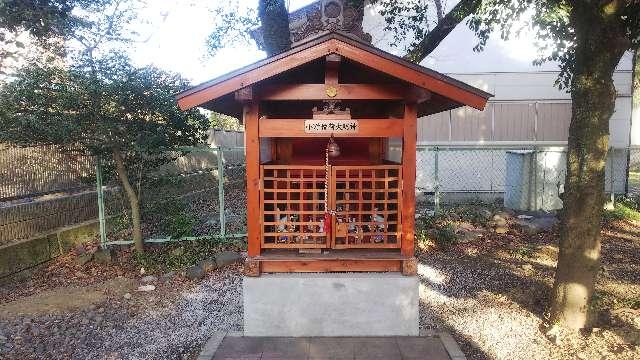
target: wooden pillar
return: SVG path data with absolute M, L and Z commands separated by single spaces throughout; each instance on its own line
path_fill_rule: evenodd
M 417 130 L 417 108 L 415 103 L 407 103 L 404 107 L 403 132 L 402 171 L 403 180 L 402 197 L 402 237 L 401 252 L 403 256 L 414 257 L 415 227 L 415 193 L 416 171 L 416 152 Z M 404 275 L 413 275 L 415 267 L 408 262 L 413 262 L 415 265 L 415 259 L 405 260 L 407 263 L 403 264 Z
M 261 250 L 260 227 L 259 190 L 260 182 L 259 165 L 259 118 L 258 103 L 254 101 L 244 103 L 243 116 L 245 128 L 245 143 L 246 171 L 247 185 L 246 189 L 247 199 L 247 226 L 248 256 L 251 257 L 259 256 Z

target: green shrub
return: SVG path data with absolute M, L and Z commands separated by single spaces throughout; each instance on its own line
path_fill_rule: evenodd
M 491 220 L 492 215 L 500 209 L 495 204 L 479 202 L 480 201 L 461 204 L 451 207 L 443 208 L 437 215 L 423 216 L 418 219 L 417 226 L 420 226 L 425 229 L 434 228 L 445 223 L 453 221 L 461 221 L 468 222 L 476 226 L 486 227 Z
M 184 241 L 179 243 L 157 245 L 148 249 L 142 254 L 135 252 L 134 258 L 138 266 L 144 267 L 146 271 L 153 273 L 163 272 L 173 270 L 177 270 L 194 265 L 203 260 L 209 258 L 222 249 L 223 245 L 222 242 L 216 239 L 209 239 L 205 240 Z
M 453 244 L 457 241 L 457 237 L 454 224 L 450 221 L 451 215 L 447 210 L 435 215 L 419 217 L 416 224 L 416 236 L 419 248 L 424 249 L 429 248 L 429 243 L 433 242 L 438 247 L 443 248 Z
M 435 227 L 437 223 L 441 216 L 435 215 L 431 215 L 429 216 L 423 216 L 419 217 L 416 223 L 416 226 L 417 230 L 422 230 L 426 231 L 427 230 Z
M 169 218 L 163 225 L 163 228 L 167 234 L 168 233 L 171 238 L 175 239 L 179 239 L 183 237 L 188 236 L 192 234 L 195 223 L 195 218 L 191 214 L 185 213 L 180 213 Z
M 485 227 L 491 219 L 493 214 L 498 210 L 494 204 L 485 203 L 479 202 L 473 202 L 471 203 L 459 205 L 451 209 L 450 211 L 456 214 L 459 220 L 466 221 L 474 225 L 479 226 Z
M 435 237 L 435 243 L 440 247 L 445 247 L 449 246 L 453 244 L 457 241 L 457 236 L 455 232 L 455 226 L 451 223 L 447 223 L 445 226 L 436 228 Z
M 180 187 L 184 182 L 184 176 L 176 175 L 161 175 L 163 176 L 150 177 L 146 179 L 145 183 L 145 187 L 151 189 L 155 189 L 165 187 Z
M 640 212 L 633 207 L 633 203 L 627 202 L 617 202 L 612 210 L 605 210 L 603 214 L 603 219 L 605 223 L 613 221 L 619 220 L 640 221 Z
M 628 298 L 624 298 L 608 293 L 599 291 L 595 291 L 592 297 L 591 303 L 591 307 L 597 310 L 614 310 L 622 308 L 630 308 L 636 310 L 640 309 L 640 298 L 636 297 Z
M 536 250 L 535 246 L 531 244 L 528 244 L 524 246 L 521 246 L 511 251 L 515 257 L 528 258 L 532 257 Z
M 195 217 L 188 211 L 187 206 L 184 201 L 178 198 L 171 198 L 153 203 L 147 206 L 147 211 L 150 216 L 158 220 L 160 228 L 164 233 L 174 239 L 179 239 L 192 234 L 196 221 Z
M 122 231 L 127 230 L 131 228 L 131 220 L 128 212 L 123 212 L 123 213 L 110 217 L 106 218 L 107 227 L 111 232 L 118 233 Z
M 637 196 L 621 196 L 616 199 L 616 203 L 618 203 L 636 211 L 640 211 L 640 195 L 635 195 Z
M 434 243 L 433 239 L 430 238 L 429 233 L 427 230 L 423 229 L 416 229 L 416 248 L 418 252 L 426 251 L 432 248 L 432 246 Z

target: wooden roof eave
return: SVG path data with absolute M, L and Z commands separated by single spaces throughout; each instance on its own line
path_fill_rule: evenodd
M 340 33 L 332 32 L 318 36 L 283 53 L 270 57 L 184 91 L 176 95 L 180 108 L 184 110 L 207 103 L 214 104 L 216 99 L 279 74 L 283 72 L 330 54 L 338 54 L 371 68 L 442 96 L 451 100 L 451 104 L 443 108 L 454 108 L 462 105 L 466 105 L 482 110 L 491 94 L 454 79 L 375 48 Z

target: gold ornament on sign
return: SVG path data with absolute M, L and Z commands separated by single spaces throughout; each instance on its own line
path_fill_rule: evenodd
M 330 86 L 326 88 L 326 94 L 327 96 L 332 98 L 336 96 L 338 92 L 337 88 L 333 86 Z

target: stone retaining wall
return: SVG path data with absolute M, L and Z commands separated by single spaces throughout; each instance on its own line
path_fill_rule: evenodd
M 77 244 L 95 239 L 99 231 L 98 220 L 93 220 L 70 226 L 61 228 L 53 232 L 29 239 L 3 246 L 0 246 L 0 278 L 8 276 L 43 263 L 69 251 Z

